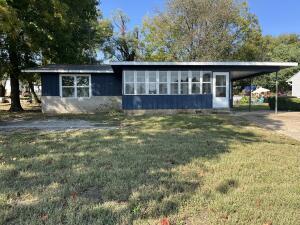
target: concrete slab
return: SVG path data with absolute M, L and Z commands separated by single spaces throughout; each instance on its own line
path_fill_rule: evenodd
M 233 115 L 237 115 L 242 117 L 264 128 L 269 129 L 288 136 L 295 139 L 300 141 L 300 112 L 280 112 L 276 115 L 274 112 L 270 111 L 258 111 L 254 112 L 238 112 Z
M 101 129 L 108 130 L 117 129 L 118 127 L 109 125 L 104 123 L 94 123 L 89 121 L 81 120 L 69 120 L 53 119 L 49 119 L 47 120 L 37 120 L 31 121 L 19 120 L 15 120 L 7 122 L 0 122 L 0 131 L 3 130 L 3 131 L 8 130 L 30 129 L 45 130 L 63 130 L 84 129 Z

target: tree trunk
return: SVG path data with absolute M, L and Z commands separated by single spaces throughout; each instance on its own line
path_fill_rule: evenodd
M 0 97 L 5 97 L 5 87 L 1 82 L 0 85 Z
M 19 75 L 21 74 L 20 65 L 20 59 L 18 53 L 18 51 L 16 45 L 13 40 L 10 40 L 8 52 L 9 52 L 9 56 L 11 67 L 11 68 L 9 72 L 10 76 L 11 88 L 11 106 L 9 110 L 9 111 L 14 112 L 18 112 L 23 111 L 23 109 L 20 102 L 20 98 L 19 81 Z
M 18 112 L 23 111 L 23 109 L 20 102 L 20 97 L 19 82 L 18 75 L 16 74 L 12 74 L 10 75 L 11 87 L 11 106 L 9 111 L 14 112 Z
M 35 94 L 34 85 L 32 81 L 28 81 L 29 87 L 32 97 L 34 103 L 41 103 L 41 102 L 38 97 L 36 93 Z

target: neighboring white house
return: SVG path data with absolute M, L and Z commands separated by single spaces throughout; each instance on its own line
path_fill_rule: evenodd
M 292 86 L 292 96 L 294 96 L 300 98 L 300 71 L 297 73 L 286 82 L 290 83 Z
M 7 81 L 6 79 L 5 86 L 5 96 L 10 96 L 11 92 L 11 86 L 10 79 L 8 79 Z M 29 88 L 24 84 L 23 85 L 21 81 L 19 82 L 20 84 L 19 88 L 22 94 L 23 93 Z M 41 95 L 41 86 L 39 85 L 34 85 L 34 89 L 37 95 Z

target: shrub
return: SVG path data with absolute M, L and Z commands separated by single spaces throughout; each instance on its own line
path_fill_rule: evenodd
M 240 104 L 243 104 L 241 105 L 245 104 L 249 104 L 249 97 L 247 96 L 243 96 L 241 100 L 240 99 Z
M 289 97 L 285 96 L 283 97 L 278 97 L 278 110 L 283 110 L 296 111 L 300 111 L 300 98 L 293 97 Z M 271 97 L 267 99 L 269 100 L 268 101 L 270 109 L 274 110 L 275 108 L 275 97 Z

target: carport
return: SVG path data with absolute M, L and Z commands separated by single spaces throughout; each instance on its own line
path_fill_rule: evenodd
M 243 62 L 239 63 L 236 63 L 236 65 L 232 66 L 231 75 L 230 73 L 231 86 L 231 90 L 230 94 L 231 100 L 231 105 L 233 105 L 233 82 L 236 81 L 247 79 L 249 79 L 250 83 L 249 81 L 250 86 L 252 85 L 252 79 L 255 77 L 273 73 L 276 73 L 275 82 L 276 89 L 275 98 L 275 112 L 277 115 L 278 111 L 278 73 L 280 70 L 292 67 L 297 67 L 299 63 L 289 62 Z M 249 103 L 249 111 L 251 111 L 251 95 L 252 91 L 250 87 Z

